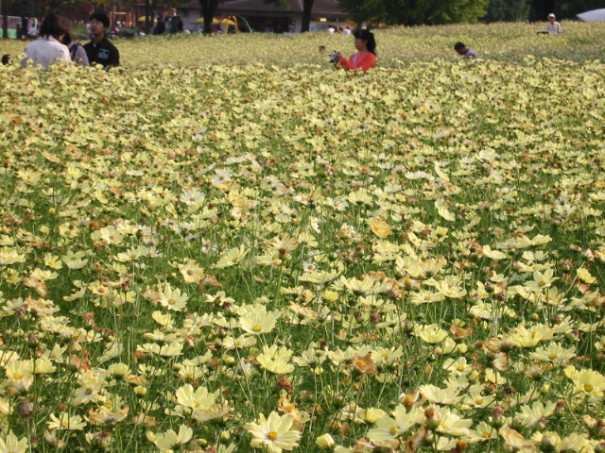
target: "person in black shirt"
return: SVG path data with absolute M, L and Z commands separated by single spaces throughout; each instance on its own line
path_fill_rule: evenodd
M 92 37 L 91 41 L 84 46 L 89 61 L 91 65 L 95 64 L 100 64 L 106 69 L 113 67 L 119 66 L 119 50 L 106 38 L 106 31 L 109 27 L 110 22 L 108 16 L 102 12 L 96 12 L 89 17 L 89 30 Z

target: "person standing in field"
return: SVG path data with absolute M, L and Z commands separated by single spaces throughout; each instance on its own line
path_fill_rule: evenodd
M 22 61 L 22 65 L 27 65 L 30 61 L 35 65 L 40 65 L 45 68 L 47 68 L 54 63 L 71 61 L 68 49 L 61 41 L 68 32 L 68 23 L 63 17 L 51 12 L 43 20 L 40 30 L 40 37 L 25 48 L 26 57 Z
M 355 38 L 354 45 L 358 52 L 350 56 L 348 60 L 338 53 L 334 55 L 334 62 L 337 68 L 341 68 L 347 70 L 361 69 L 364 73 L 376 66 L 376 42 L 373 33 L 365 29 L 360 29 L 353 32 Z
M 109 17 L 104 12 L 96 12 L 90 16 L 88 25 L 90 33 L 92 37 L 91 41 L 84 46 L 90 64 L 100 64 L 106 69 L 119 66 L 119 51 L 109 40 L 105 34 L 108 29 L 110 24 Z
M 477 52 L 472 49 L 467 47 L 464 43 L 460 42 L 456 42 L 454 46 L 454 50 L 466 60 L 472 59 L 479 58 L 479 56 L 478 52 Z

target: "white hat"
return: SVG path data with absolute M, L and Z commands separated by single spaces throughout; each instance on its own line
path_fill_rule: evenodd
M 552 18 L 550 17 L 554 18 L 556 17 L 554 13 L 550 13 L 548 16 L 548 18 Z

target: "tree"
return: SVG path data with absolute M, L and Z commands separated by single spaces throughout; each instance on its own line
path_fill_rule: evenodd
M 314 0 L 303 0 L 303 9 L 301 29 L 300 32 L 305 32 L 309 31 Z M 265 0 L 265 3 L 278 5 L 284 8 L 291 8 L 291 3 L 287 0 Z
M 303 14 L 302 19 L 301 32 L 305 32 L 309 31 L 310 27 L 311 16 L 313 4 L 314 4 L 314 0 L 303 0 Z
M 555 0 L 532 0 L 532 8 L 530 18 L 531 21 L 540 20 L 545 20 L 550 13 L 554 12 L 555 8 Z
M 486 16 L 482 19 L 487 22 L 508 21 L 526 21 L 529 17 L 531 2 L 530 0 L 490 0 L 488 7 Z
M 399 19 L 398 14 L 391 16 L 387 12 L 384 0 L 368 0 L 364 1 L 354 0 L 339 0 L 339 4 L 344 10 L 348 12 L 353 21 L 360 25 L 364 22 L 377 23 L 389 16 L 392 20 L 393 23 L 399 23 Z
M 211 34 L 212 30 L 212 23 L 220 0 L 199 0 L 200 5 L 203 19 L 204 23 L 204 34 Z

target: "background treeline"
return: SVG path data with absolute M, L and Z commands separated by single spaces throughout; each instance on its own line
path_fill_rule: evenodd
M 350 13 L 356 22 L 381 22 L 393 24 L 418 25 L 423 24 L 440 24 L 470 22 L 526 21 L 536 21 L 545 20 L 549 13 L 553 12 L 560 18 L 574 18 L 576 14 L 587 10 L 599 8 L 604 5 L 602 0 L 563 0 L 559 1 L 549 0 L 338 0 L 340 5 Z
M 430 0 L 338 0 L 339 5 L 349 12 L 353 20 L 359 23 L 365 22 L 409 25 L 512 21 L 543 21 L 550 12 L 554 12 L 558 18 L 574 18 L 577 13 L 605 6 L 602 0 Z M 49 9 L 57 9 L 74 19 L 86 16 L 92 7 L 116 7 L 122 10 L 144 2 L 141 0 L 2 0 L 2 13 L 17 16 L 43 16 Z M 155 6 L 174 7 L 185 0 L 152 0 Z M 276 0 L 264 0 L 271 3 Z

